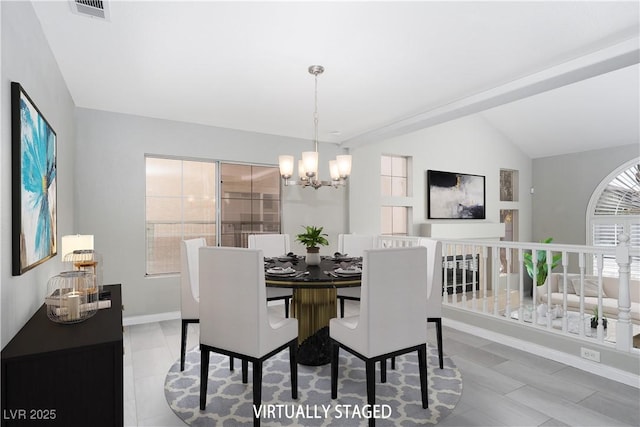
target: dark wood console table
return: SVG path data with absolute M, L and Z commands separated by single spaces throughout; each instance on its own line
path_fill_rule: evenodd
M 1 355 L 2 371 L 2 426 L 123 426 L 123 339 L 121 285 L 107 285 L 103 289 L 110 292 L 111 308 L 101 309 L 91 318 L 76 324 L 57 324 L 47 317 L 45 304 L 39 309 L 2 351 Z

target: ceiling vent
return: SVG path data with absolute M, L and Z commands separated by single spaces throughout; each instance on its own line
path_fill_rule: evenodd
M 106 1 L 94 0 L 70 0 L 71 8 L 74 13 L 81 15 L 104 20 L 110 21 L 110 18 L 108 4 Z

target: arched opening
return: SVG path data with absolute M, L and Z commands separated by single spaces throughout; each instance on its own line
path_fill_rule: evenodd
M 635 247 L 640 247 L 640 157 L 628 162 L 614 171 L 603 180 L 593 193 L 587 209 L 587 244 L 595 246 L 616 246 L 620 235 L 624 233 L 630 236 L 630 246 Z M 618 276 L 618 267 L 614 256 L 608 256 L 603 261 L 603 276 Z M 640 278 L 640 257 L 634 257 L 631 267 L 631 278 Z

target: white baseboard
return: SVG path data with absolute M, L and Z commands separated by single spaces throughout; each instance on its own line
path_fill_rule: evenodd
M 574 355 L 553 349 L 489 330 L 451 319 L 443 318 L 443 325 L 499 343 L 571 366 L 581 370 L 619 382 L 636 388 L 640 388 L 637 375 L 605 365 L 601 365 Z
M 131 316 L 127 316 L 123 317 L 123 326 L 128 326 L 140 324 L 150 323 L 163 321 L 168 320 L 181 319 L 181 311 L 175 311 L 173 312 L 158 313 L 147 315 Z

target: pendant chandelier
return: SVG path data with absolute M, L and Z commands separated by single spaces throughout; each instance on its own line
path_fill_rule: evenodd
M 317 189 L 323 186 L 332 186 L 335 188 L 345 185 L 347 179 L 351 172 L 351 155 L 338 155 L 335 160 L 329 161 L 329 166 L 331 181 L 323 181 L 318 178 L 318 116 L 317 85 L 318 75 L 324 73 L 324 67 L 320 65 L 313 65 L 308 68 L 309 73 L 315 76 L 315 84 L 314 137 L 315 151 L 303 152 L 302 159 L 298 161 L 298 165 L 299 181 L 293 181 L 289 180 L 293 176 L 294 162 L 294 156 L 288 155 L 279 155 L 279 165 L 280 173 L 285 185 L 300 185 L 304 187 L 311 187 Z

